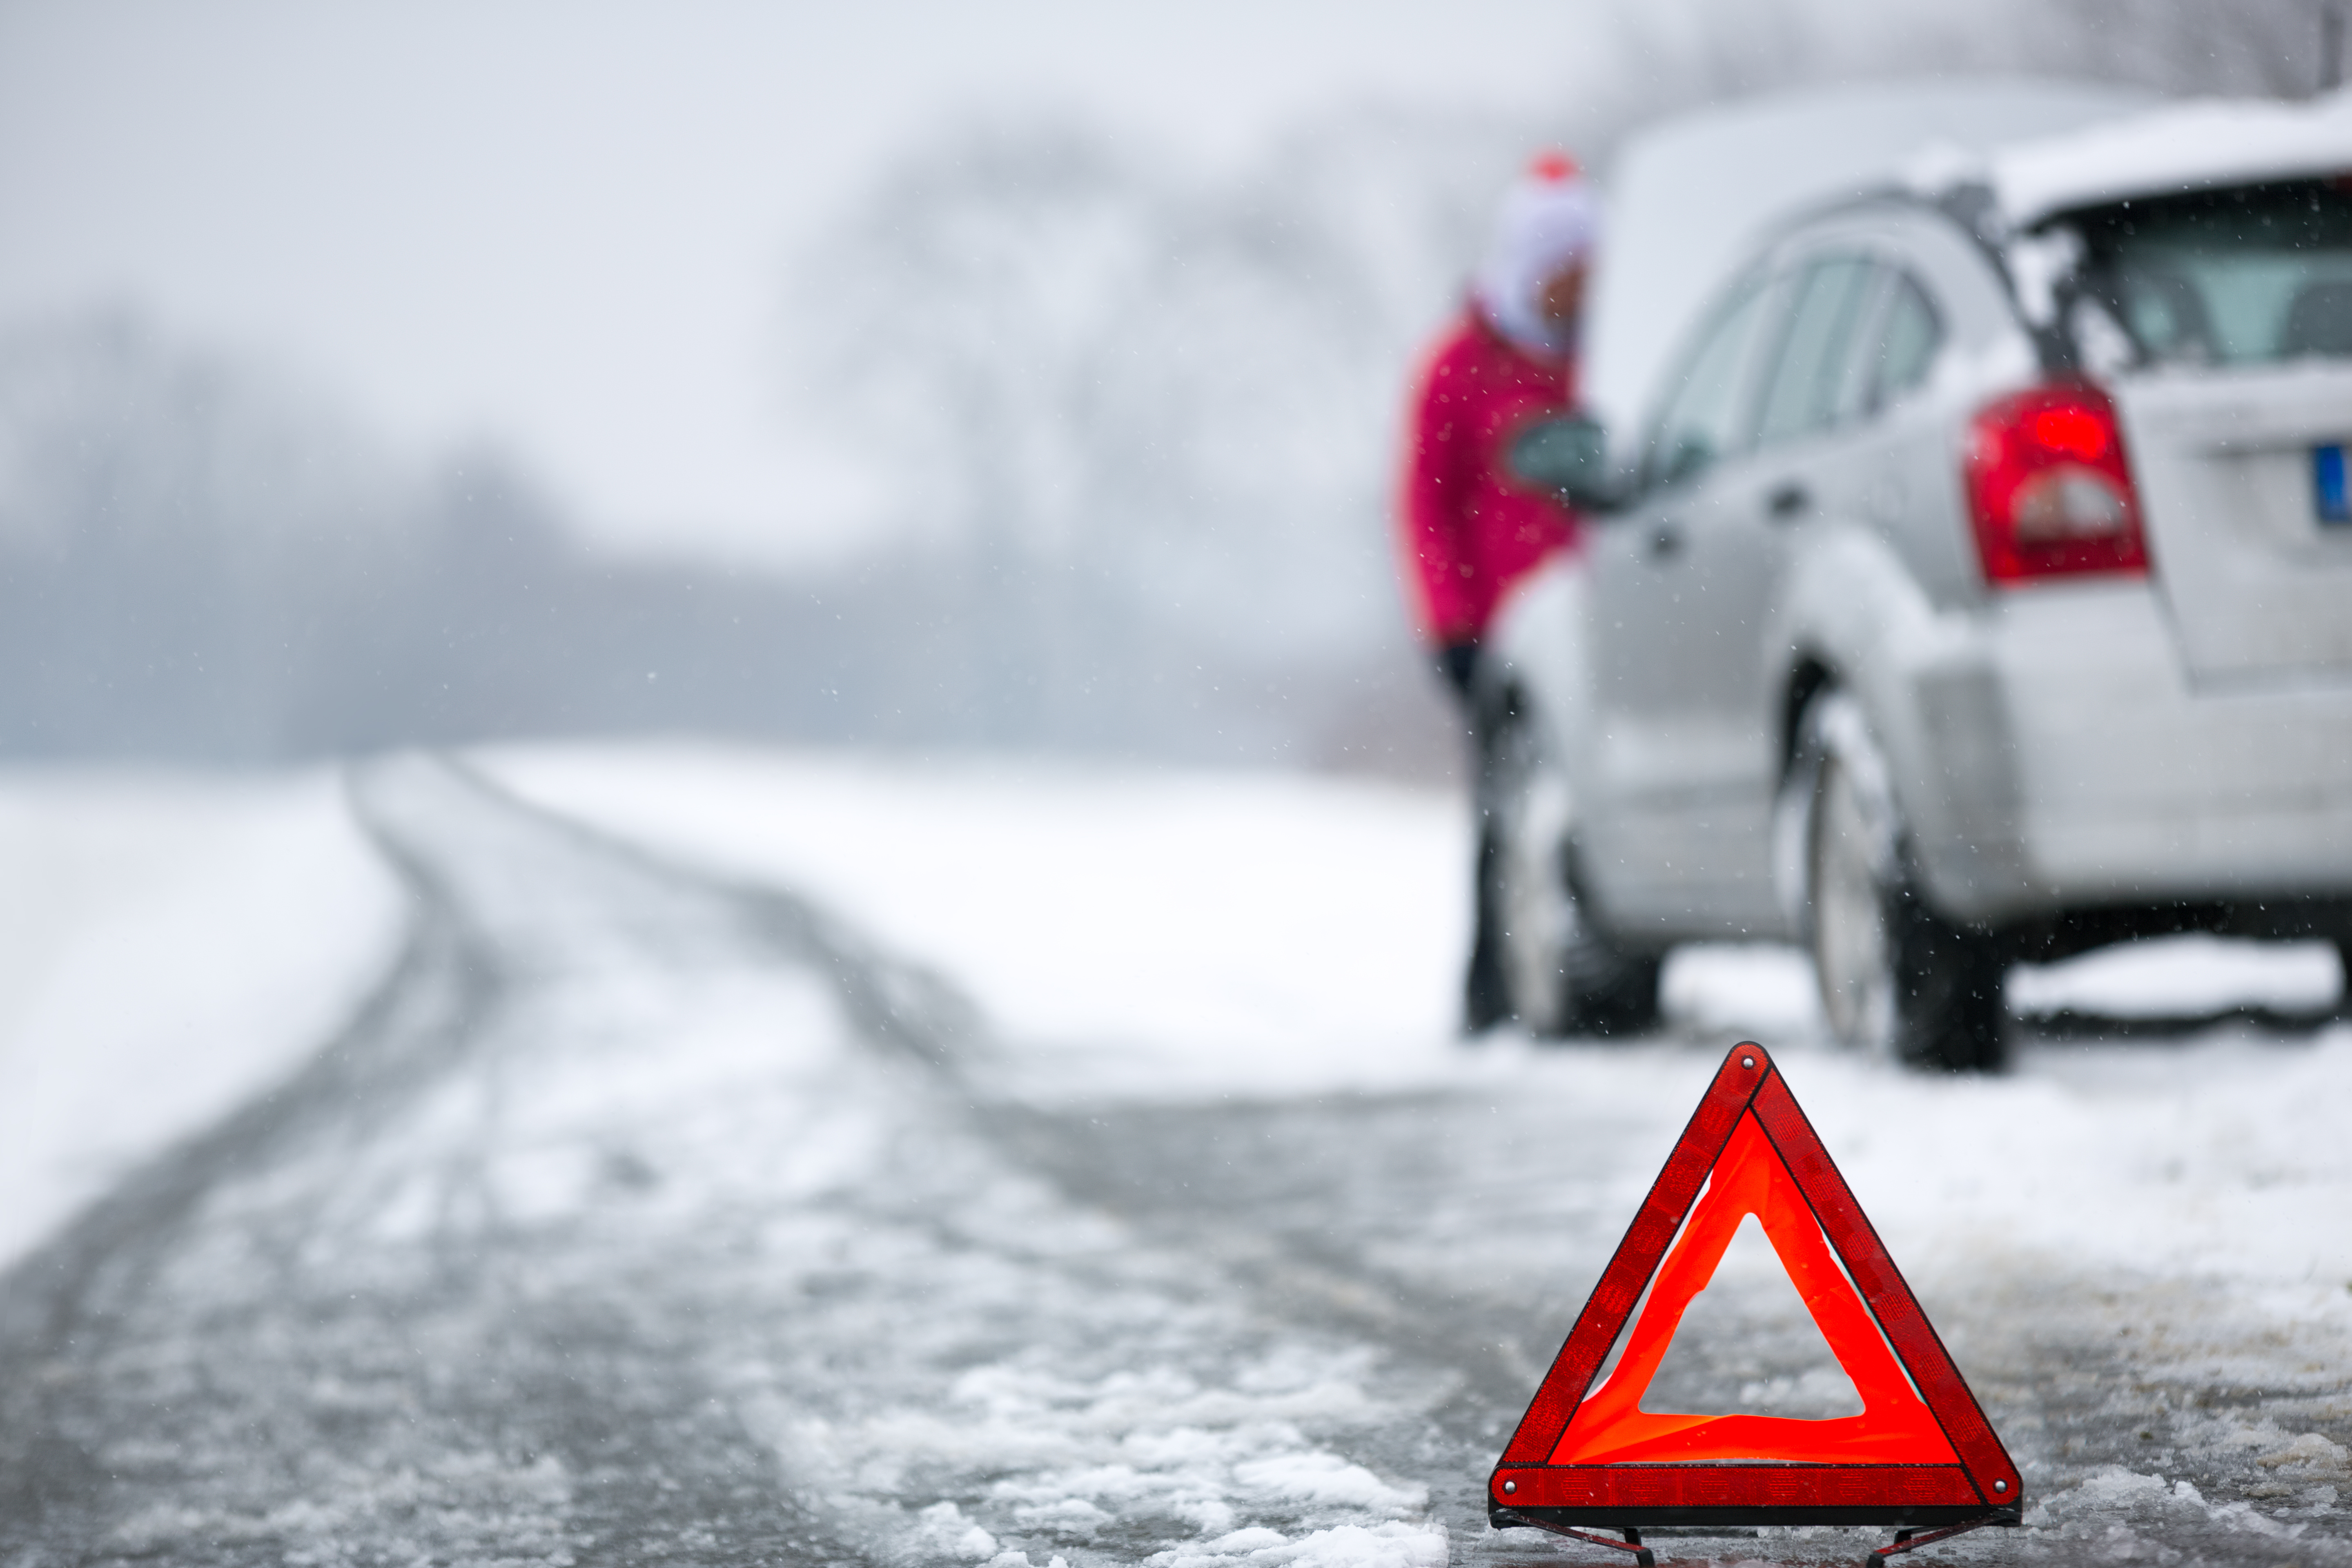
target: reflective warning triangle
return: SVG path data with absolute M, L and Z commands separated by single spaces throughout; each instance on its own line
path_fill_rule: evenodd
M 1577 1321 L 1489 1479 L 1489 1513 L 1495 1524 L 1877 1523 L 1912 1526 L 2012 1521 L 2022 1504 L 2021 1477 L 1766 1051 L 1748 1042 L 1729 1052 Z M 1640 1405 L 1691 1300 L 1706 1288 L 1741 1221 L 1753 1214 L 1864 1407 L 1860 1415 L 1828 1418 L 1647 1413 Z M 1605 1377 L 1600 1369 L 1622 1333 L 1625 1347 Z

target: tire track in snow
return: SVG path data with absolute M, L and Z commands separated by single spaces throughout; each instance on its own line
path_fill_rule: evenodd
M 1444 1553 L 1411 1483 L 1372 1475 L 1326 1440 L 1392 1430 L 1419 1397 L 1360 1345 L 1265 1319 L 1197 1260 L 1150 1253 L 1016 1166 L 976 1127 L 958 1072 L 987 1050 L 969 1008 L 929 975 L 887 959 L 801 900 L 692 877 L 523 807 L 449 763 L 403 759 L 356 775 L 354 806 L 413 892 L 415 922 L 400 961 L 347 1028 L 294 1079 L 136 1175 L 0 1281 L 0 1564 L 150 1559 L 207 1563 L 520 1561 L 830 1562 L 959 1559 L 1129 1561 L 1179 1549 L 1207 1563 L 1285 1546 L 1288 1560 L 1428 1564 Z
M 320 1163 L 322 1151 L 368 1148 L 395 1133 L 423 1099 L 498 1052 L 494 1021 L 531 978 L 465 886 L 466 869 L 435 841 L 434 816 L 488 805 L 485 786 L 443 763 L 384 763 L 354 777 L 353 806 L 413 898 L 412 929 L 395 964 L 346 1027 L 296 1077 L 140 1172 L 0 1281 L 0 1514 L 15 1563 L 103 1561 L 111 1552 L 194 1562 L 273 1562 L 341 1540 L 346 1558 L 535 1556 L 556 1560 L 583 1544 L 620 1552 L 698 1529 L 727 1560 L 786 1542 L 822 1545 L 774 1481 L 766 1454 L 679 1373 L 686 1350 L 632 1322 L 593 1300 L 533 1300 L 523 1280 L 529 1252 L 506 1252 L 495 1235 L 426 1232 L 408 1270 L 347 1272 L 356 1220 L 386 1199 L 389 1171 L 354 1194 Z M 453 1215 L 481 1196 L 474 1151 L 463 1142 L 431 1152 L 441 1200 Z M 819 918 L 780 894 L 757 906 L 770 941 L 814 942 Z M 495 1327 L 462 1320 L 487 1297 L 506 1315 Z M 907 1042 L 910 1008 L 876 1037 Z

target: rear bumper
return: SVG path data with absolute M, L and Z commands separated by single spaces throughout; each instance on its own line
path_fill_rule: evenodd
M 2268 900 L 2320 906 L 2352 896 L 2352 683 L 2340 679 L 2202 687 L 2190 681 L 2155 595 L 2145 584 L 2109 584 L 2006 593 L 1974 619 L 1974 633 L 1905 675 L 1916 721 L 1910 741 L 1916 847 L 1931 890 L 1954 915 L 2010 925 L 2046 920 L 2059 911 Z

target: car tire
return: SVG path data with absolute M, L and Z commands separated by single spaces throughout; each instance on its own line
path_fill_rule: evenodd
M 1505 694 L 1495 721 L 1487 795 L 1492 852 L 1482 857 L 1482 899 L 1494 928 L 1499 977 L 1511 1016 L 1537 1037 L 1632 1035 L 1653 1029 L 1658 1024 L 1661 956 L 1625 950 L 1595 927 L 1575 887 L 1571 854 L 1571 802 L 1565 773 L 1549 754 L 1541 726 L 1515 694 Z
M 1946 919 L 1932 907 L 1920 885 L 1888 766 L 1856 702 L 1833 689 L 1814 699 L 1801 719 L 1790 784 L 1800 811 L 1803 875 L 1801 914 L 1831 1032 L 1843 1043 L 1916 1068 L 1959 1071 L 1996 1070 L 2005 1059 L 2002 952 L 1990 934 Z

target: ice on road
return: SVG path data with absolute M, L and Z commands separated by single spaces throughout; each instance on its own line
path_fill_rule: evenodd
M 1765 1038 L 2026 1473 L 2032 1526 L 1933 1548 L 1942 1562 L 2352 1563 L 2352 1155 L 2339 1131 L 2352 1092 L 2352 1031 L 2340 1025 L 2035 1030 L 2010 1077 L 1951 1082 L 1888 1072 L 1819 1046 L 1800 963 L 1765 948 L 1695 953 L 1670 973 L 1671 1027 L 1616 1047 L 1450 1040 L 1447 1006 L 1462 914 L 1455 803 L 1382 786 L 987 766 L 929 768 L 673 750 L 507 754 L 483 777 L 425 760 L 376 765 L 356 781 L 358 816 L 408 895 L 408 942 L 366 1005 L 290 1077 L 154 1159 L 0 1276 L 0 1563 L 596 1562 L 1245 1565 L 1590 1562 L 1591 1552 L 1484 1525 L 1483 1475 L 1730 1037 Z M 1660 1390 L 1700 1407 L 1826 1414 L 1840 1394 L 1801 1307 L 1738 1249 L 1661 1370 Z M 2170 961 L 2210 974 L 2166 1007 L 2311 1006 L 2313 956 L 2188 946 Z M 1871 1532 L 1819 1529 L 1662 1538 L 1666 1555 L 1710 1561 L 1856 1562 Z M 2094 1011 L 2107 968 L 2034 976 L 2047 1007 Z

